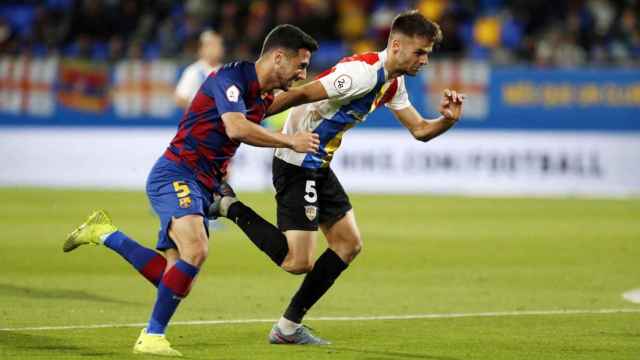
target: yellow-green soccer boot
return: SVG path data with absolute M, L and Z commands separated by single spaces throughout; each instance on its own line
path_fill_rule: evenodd
M 180 352 L 172 348 L 169 342 L 164 335 L 147 334 L 145 327 L 141 332 L 139 337 L 134 346 L 133 351 L 134 354 L 144 354 L 164 356 L 183 356 Z
M 69 252 L 82 245 L 88 244 L 99 245 L 101 242 L 101 236 L 118 231 L 117 227 L 113 225 L 112 221 L 108 215 L 104 210 L 97 210 L 92 213 L 85 222 L 69 234 L 63 246 L 63 252 Z

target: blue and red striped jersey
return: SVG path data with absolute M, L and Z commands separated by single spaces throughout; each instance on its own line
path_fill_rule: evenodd
M 212 73 L 201 86 L 189 107 L 182 116 L 177 133 L 165 152 L 165 157 L 194 171 L 199 181 L 212 192 L 219 182 L 225 175 L 230 160 L 235 153 L 240 143 L 228 138 L 221 115 L 228 112 L 243 112 L 248 120 L 258 124 L 264 119 L 266 111 L 273 101 L 273 94 L 261 95 L 254 63 L 242 61 L 224 65 L 217 73 Z

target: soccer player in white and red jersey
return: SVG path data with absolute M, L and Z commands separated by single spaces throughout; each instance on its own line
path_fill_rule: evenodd
M 230 188 L 214 201 L 210 209 L 210 216 L 224 216 L 233 220 L 258 247 L 283 269 L 294 274 L 307 274 L 280 320 L 273 326 L 268 340 L 275 344 L 326 344 L 329 342 L 314 335 L 301 324 L 304 315 L 325 293 L 361 250 L 362 242 L 353 211 L 347 195 L 329 165 L 344 133 L 349 129 L 365 121 L 368 114 L 384 104 L 418 141 L 428 141 L 450 129 L 462 115 L 463 96 L 446 88 L 440 104 L 440 118 L 425 120 L 410 103 L 405 86 L 404 75 L 415 76 L 428 62 L 428 57 L 434 46 L 443 39 L 439 25 L 428 20 L 417 11 L 407 11 L 397 16 L 393 21 L 386 50 L 347 57 L 306 85 L 290 89 L 277 97 L 267 112 L 276 113 L 293 106 L 283 130 L 287 134 L 309 131 L 318 134 L 321 143 L 317 153 L 297 153 L 288 149 L 277 149 L 273 163 L 273 181 L 276 191 L 278 228 L 267 222 L 237 199 Z M 313 262 L 318 227 L 324 232 L 329 248 Z

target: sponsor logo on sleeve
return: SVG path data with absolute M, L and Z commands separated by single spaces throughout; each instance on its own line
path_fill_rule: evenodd
M 338 76 L 334 82 L 334 86 L 337 91 L 342 94 L 346 93 L 347 91 L 351 89 L 352 85 L 352 80 L 350 76 L 345 74 Z
M 238 102 L 239 97 L 240 93 L 238 88 L 234 85 L 232 85 L 228 87 L 226 91 L 226 95 L 227 99 L 231 102 Z

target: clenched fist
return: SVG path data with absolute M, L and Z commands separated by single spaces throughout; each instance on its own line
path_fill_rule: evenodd
M 292 136 L 292 144 L 291 148 L 295 151 L 301 153 L 315 153 L 318 151 L 320 142 L 318 134 L 306 132 L 298 132 Z
M 463 108 L 464 94 L 458 94 L 455 90 L 445 89 L 443 92 L 443 96 L 440 103 L 440 107 L 439 112 L 447 119 L 454 122 L 458 121 L 462 114 Z

